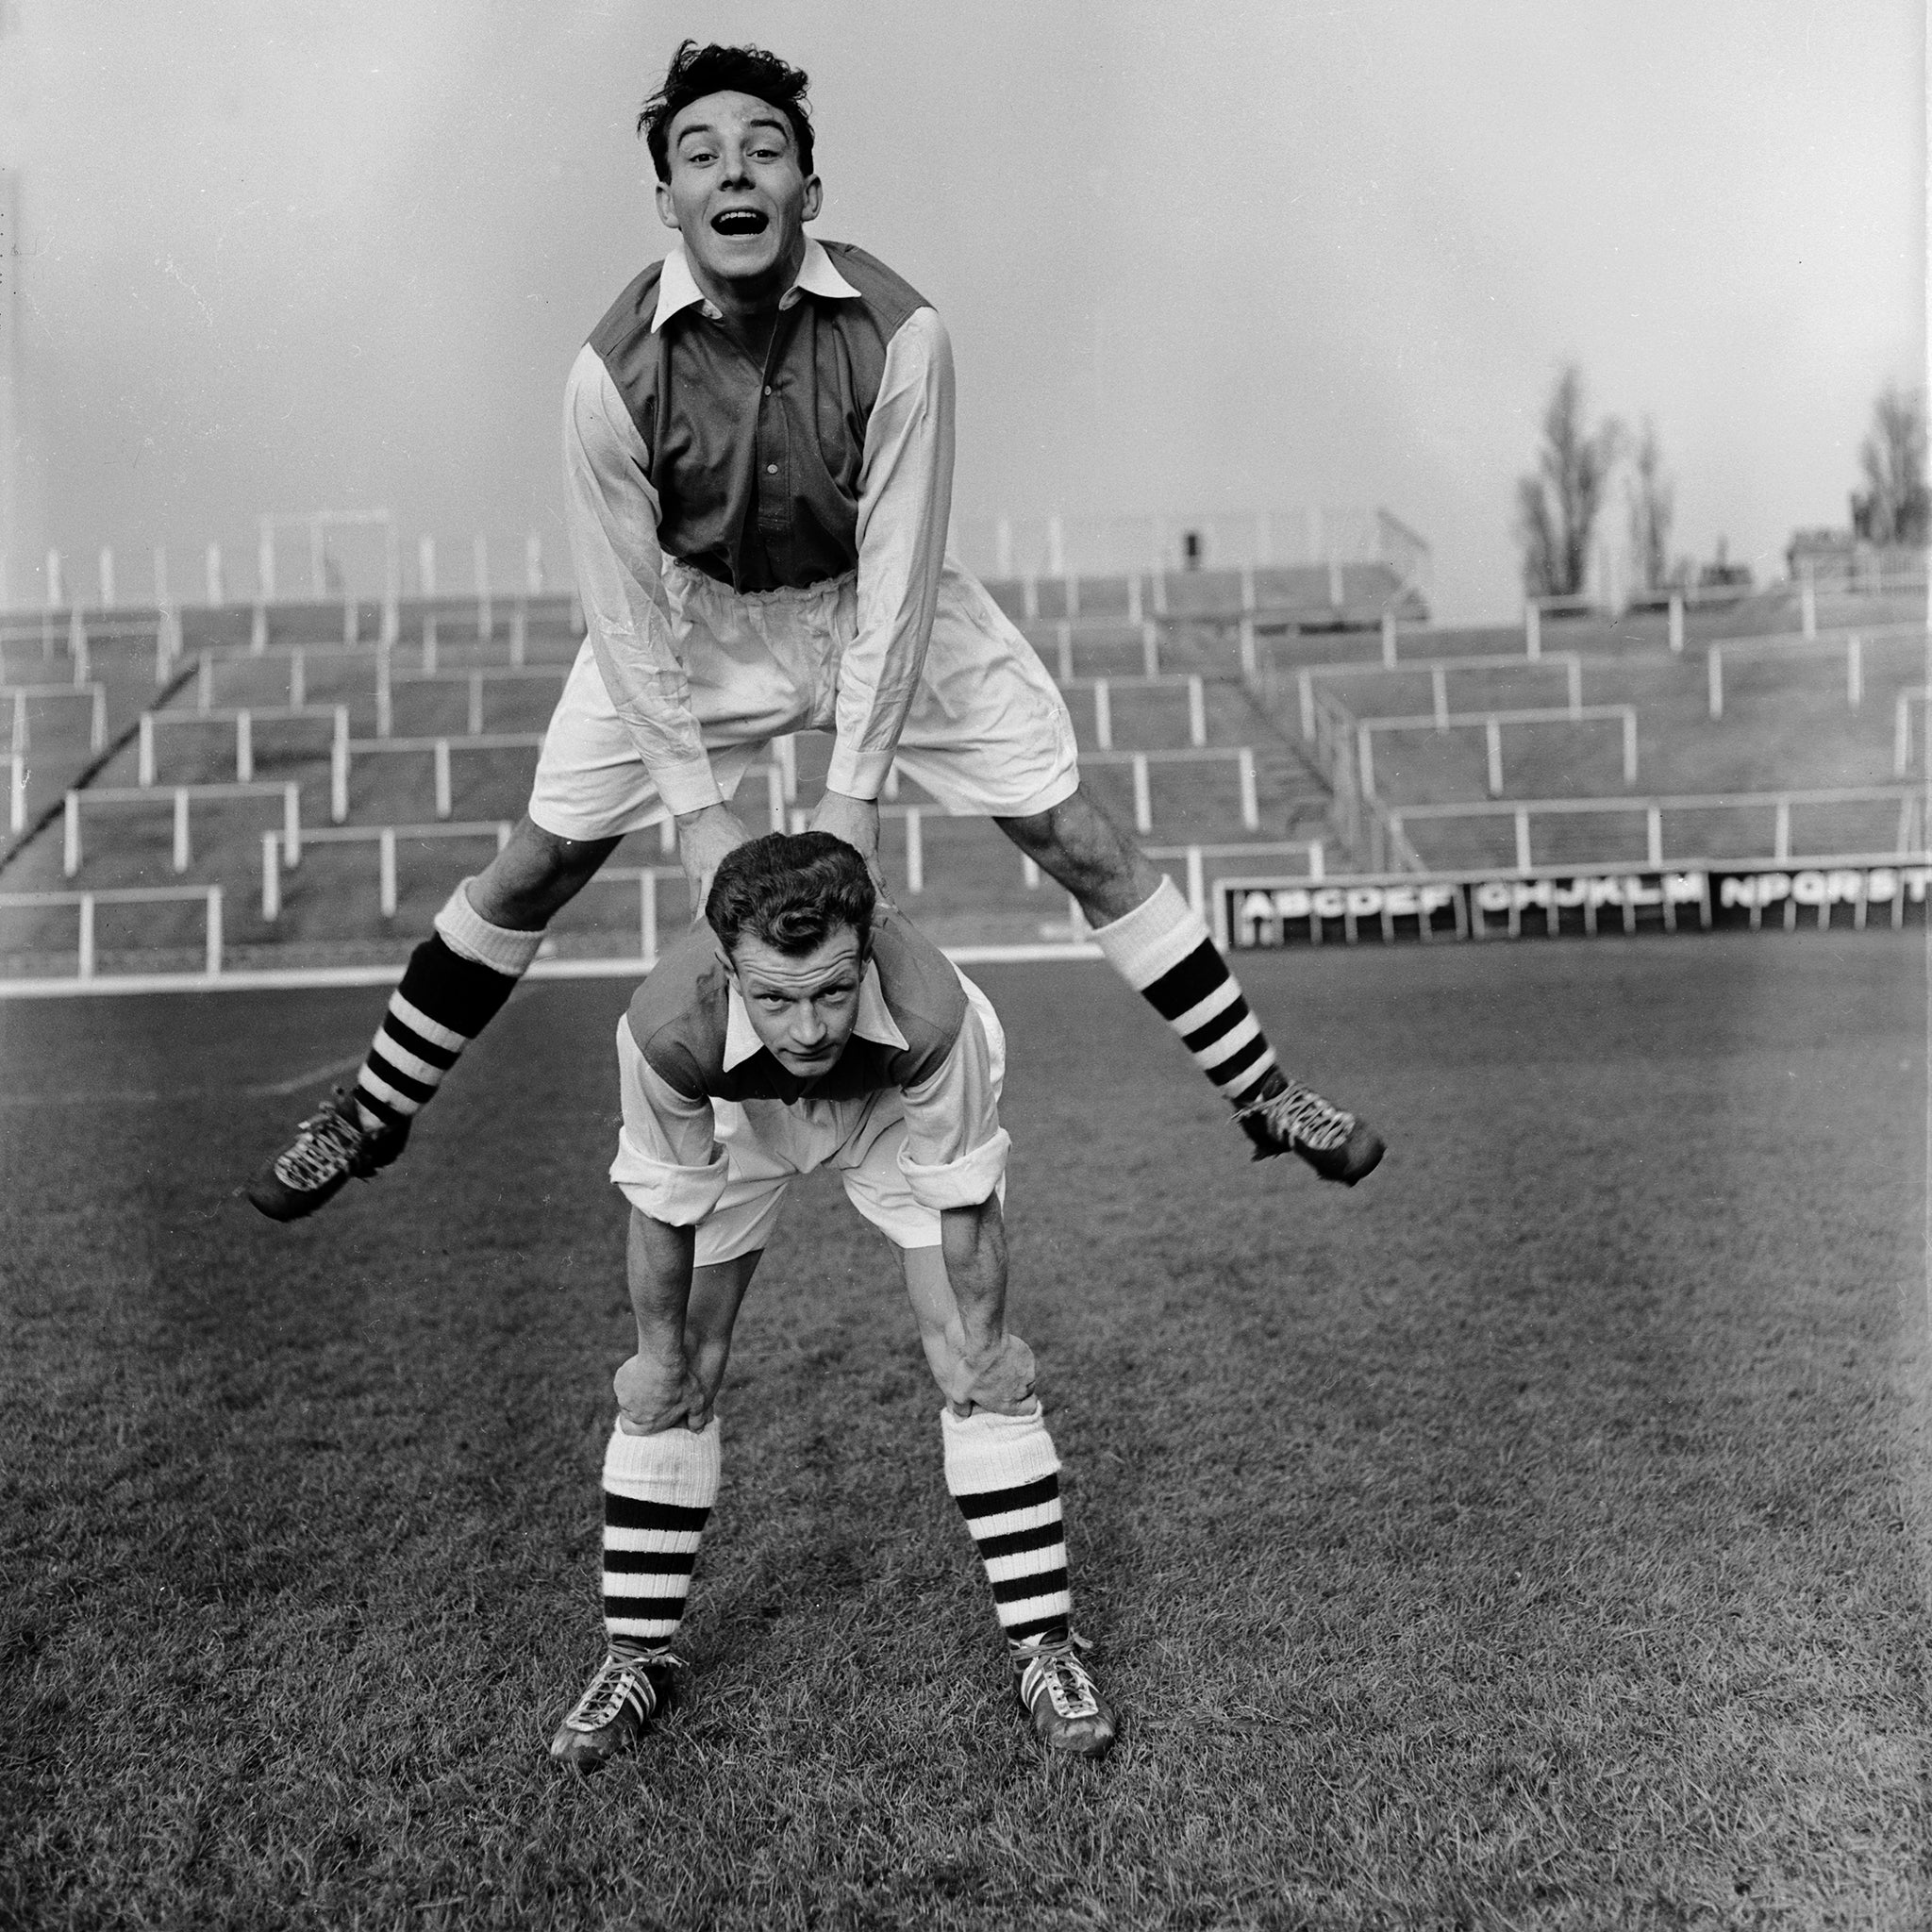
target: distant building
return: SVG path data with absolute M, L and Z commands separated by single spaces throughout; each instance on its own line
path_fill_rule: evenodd
M 1795 530 L 1786 551 L 1788 573 L 1792 582 L 1807 579 L 1822 588 L 1859 589 L 1912 577 L 1924 572 L 1925 558 L 1923 547 L 1904 543 L 1874 544 L 1850 529 L 1814 528 Z
M 1808 575 L 1816 582 L 1846 581 L 1854 573 L 1858 541 L 1850 530 L 1818 527 L 1795 530 L 1786 551 L 1788 575 L 1794 581 Z

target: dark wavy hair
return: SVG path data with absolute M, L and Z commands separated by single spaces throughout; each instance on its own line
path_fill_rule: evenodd
M 686 106 L 711 93 L 728 91 L 751 94 L 784 113 L 791 128 L 803 175 L 809 177 L 813 170 L 813 134 L 807 99 L 808 74 L 756 45 L 729 46 L 714 43 L 700 47 L 689 38 L 675 51 L 659 90 L 645 102 L 638 119 L 638 131 L 645 137 L 658 181 L 669 181 L 670 170 L 668 144 L 672 121 Z
M 746 934 L 786 955 L 802 956 L 815 951 L 839 926 L 850 926 L 858 937 L 862 953 L 868 951 L 877 895 L 864 859 L 849 843 L 827 833 L 810 830 L 796 834 L 771 832 L 733 849 L 718 865 L 706 906 L 706 918 L 728 957 Z

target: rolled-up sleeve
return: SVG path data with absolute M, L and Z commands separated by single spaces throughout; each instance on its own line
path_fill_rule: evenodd
M 907 1134 L 898 1155 L 898 1165 L 916 1201 L 933 1211 L 980 1205 L 994 1193 L 1004 1174 L 1010 1136 L 999 1124 L 997 1107 L 999 1085 L 988 1035 L 977 1012 L 969 1004 L 957 1041 L 940 1068 L 924 1082 L 903 1090 Z
M 715 1138 L 715 1120 L 709 1099 L 684 1094 L 653 1069 L 634 1040 L 627 1016 L 618 1022 L 617 1040 L 623 1111 L 617 1153 L 609 1175 L 634 1208 L 660 1222 L 674 1226 L 695 1225 L 714 1211 L 727 1183 L 727 1158 Z
M 836 741 L 825 782 L 828 789 L 859 798 L 878 797 L 924 668 L 944 558 L 954 461 L 954 371 L 949 340 L 936 311 L 921 308 L 906 320 L 889 344 L 879 391 L 868 422 L 858 522 L 857 634 L 842 657 L 836 711 Z
M 649 451 L 600 358 L 588 344 L 575 358 L 567 385 L 562 432 L 567 528 L 589 637 L 613 707 L 665 803 L 675 815 L 723 801 L 691 708 L 689 676 L 675 649 L 673 625 L 661 577 L 662 554 L 658 540 L 659 503 L 648 474 Z

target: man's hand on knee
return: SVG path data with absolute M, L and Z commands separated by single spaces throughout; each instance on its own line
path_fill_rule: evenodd
M 1015 1334 L 1003 1333 L 979 1348 L 968 1345 L 962 1333 L 946 1338 L 953 1346 L 942 1386 L 955 1414 L 964 1417 L 976 1407 L 1006 1414 L 1021 1414 L 1031 1408 L 1035 1401 L 1036 1360 L 1030 1347 Z
M 630 1434 L 654 1434 L 679 1426 L 700 1431 L 709 1423 L 714 1394 L 684 1358 L 674 1365 L 635 1354 L 619 1368 L 613 1379 L 623 1427 Z
M 676 818 L 679 856 L 691 897 L 693 924 L 702 918 L 715 870 L 722 859 L 732 850 L 747 841 L 750 833 L 725 804 L 717 804 Z
M 860 799 L 828 790 L 824 792 L 809 822 L 809 829 L 824 832 L 841 840 L 858 850 L 866 862 L 877 888 L 883 892 L 887 886 L 878 859 L 879 829 L 879 810 L 876 801 Z

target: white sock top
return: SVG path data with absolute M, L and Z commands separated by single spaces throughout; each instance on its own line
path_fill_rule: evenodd
M 945 1474 L 949 1492 L 955 1495 L 981 1493 L 1020 1487 L 1056 1473 L 1060 1465 L 1038 1401 L 1028 1413 L 1014 1417 L 980 1408 L 962 1420 L 947 1407 L 941 1410 Z
M 607 1448 L 603 1477 L 604 1485 L 614 1491 L 639 1499 L 689 1507 L 710 1507 L 715 1502 L 721 1480 L 721 1428 L 715 1414 L 702 1432 L 679 1426 L 647 1435 L 632 1435 L 615 1426 Z
M 1202 917 L 1192 909 L 1170 879 L 1163 877 L 1156 891 L 1140 906 L 1118 920 L 1094 929 L 1091 936 L 1109 962 L 1136 991 L 1141 991 L 1171 971 L 1211 936 Z
M 500 927 L 483 919 L 475 910 L 466 891 L 472 879 L 460 882 L 434 920 L 434 928 L 455 953 L 509 977 L 520 977 L 529 966 L 544 938 L 543 930 L 525 932 Z

